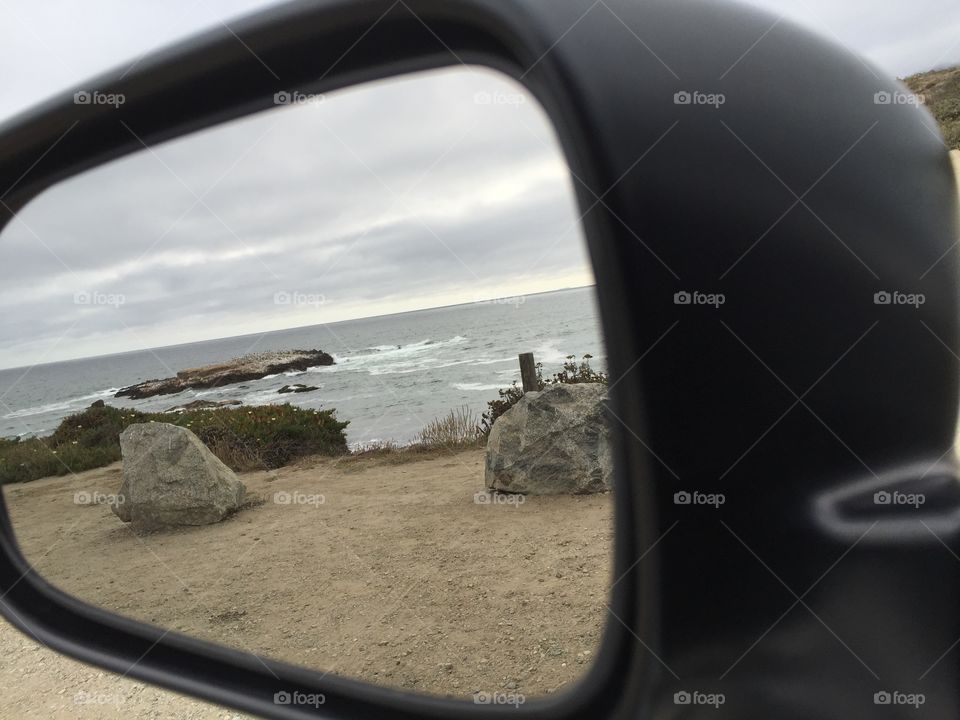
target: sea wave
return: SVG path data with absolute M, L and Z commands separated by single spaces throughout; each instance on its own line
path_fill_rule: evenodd
M 379 368 L 375 367 L 369 369 L 369 374 L 374 375 L 408 374 L 409 373 L 422 372 L 428 370 L 438 370 L 459 365 L 474 364 L 475 360 L 469 359 L 445 362 L 438 358 L 425 358 L 420 361 L 410 361 L 390 364 Z
M 2 416 L 3 419 L 14 419 L 28 417 L 69 410 L 77 409 L 94 401 L 114 396 L 121 388 L 111 388 L 57 402 L 24 408 L 12 411 Z
M 65 416 L 79 412 L 99 398 L 115 407 L 157 412 L 195 400 L 239 400 L 249 406 L 288 402 L 299 407 L 335 408 L 340 418 L 352 422 L 347 429 L 349 442 L 377 437 L 405 442 L 411 440 L 424 419 L 441 416 L 459 404 L 483 405 L 519 378 L 517 353 L 532 351 L 548 377 L 559 369 L 567 354 L 590 352 L 596 357 L 602 354 L 602 340 L 596 330 L 595 309 L 590 299 L 592 289 L 532 299 L 521 308 L 522 322 L 503 324 L 502 320 L 472 306 L 345 324 L 333 340 L 321 326 L 293 329 L 270 336 L 267 350 L 317 346 L 334 355 L 337 365 L 315 367 L 298 376 L 291 370 L 276 377 L 140 400 L 112 398 L 117 388 L 106 389 L 110 383 L 157 376 L 156 357 L 152 351 L 133 352 L 116 361 L 117 378 L 103 374 L 109 367 L 55 363 L 37 368 L 33 384 L 7 397 L 8 408 L 0 408 L 2 436 L 50 432 Z M 236 357 L 238 341 L 228 339 L 172 349 L 163 356 L 169 368 L 185 368 Z M 310 393 L 281 395 L 276 392 L 284 383 L 300 383 L 325 387 Z M 0 384 L 16 382 L 17 372 L 0 373 Z M 593 367 L 604 370 L 604 363 L 597 357 Z
M 372 375 L 394 374 L 420 371 L 429 367 L 436 368 L 448 367 L 450 364 L 437 364 L 443 361 L 438 355 L 448 348 L 460 345 L 466 341 L 465 337 L 458 335 L 445 340 L 426 339 L 404 345 L 390 345 L 374 346 L 355 353 L 334 354 L 335 365 L 312 368 L 307 372 L 326 372 L 365 371 Z
M 563 363 L 570 353 L 559 350 L 556 346 L 559 340 L 552 338 L 545 341 L 538 347 L 534 351 L 535 359 L 539 362 L 551 364 Z
M 488 391 L 503 389 L 505 386 L 501 384 L 485 384 L 472 382 L 470 383 L 452 383 L 451 386 L 456 389 L 464 391 Z
M 315 392 L 302 394 L 280 394 L 277 387 L 270 387 L 272 388 L 250 392 L 238 398 L 243 405 L 253 406 L 273 404 L 289 403 L 299 405 L 299 401 L 308 400 L 318 400 L 320 399 Z

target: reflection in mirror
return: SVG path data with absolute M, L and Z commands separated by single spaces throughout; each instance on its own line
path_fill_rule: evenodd
M 0 353 L 0 480 L 22 552 L 41 574 L 66 591 L 116 613 L 265 656 L 387 686 L 512 705 L 574 683 L 595 656 L 606 616 L 613 534 L 604 355 L 591 274 L 569 174 L 547 117 L 525 89 L 488 70 L 460 68 L 408 76 L 320 96 L 281 92 L 275 109 L 144 150 L 58 185 L 35 199 L 0 235 L 4 253 Z

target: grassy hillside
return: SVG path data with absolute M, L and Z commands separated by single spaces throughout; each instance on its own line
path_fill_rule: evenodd
M 905 79 L 905 84 L 915 93 L 923 96 L 926 105 L 938 121 L 948 147 L 953 150 L 960 150 L 960 67 L 931 71 L 914 75 Z

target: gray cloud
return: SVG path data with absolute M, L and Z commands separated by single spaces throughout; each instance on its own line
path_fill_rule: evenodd
M 269 111 L 131 156 L 55 187 L 36 200 L 0 235 L 0 248 L 11 261 L 0 265 L 0 367 L 285 327 L 588 282 L 590 278 L 572 190 L 553 132 L 541 109 L 521 87 L 489 70 L 462 67 L 340 91 L 317 103 Z M 132 64 L 146 51 L 271 3 L 258 0 L 165 3 L 157 8 L 105 0 L 86 4 L 8 2 L 0 32 L 0 117 L 6 117 L 116 64 Z M 881 5 L 863 0 L 752 0 L 756 4 L 838 39 L 896 76 L 960 61 L 960 10 L 954 0 L 919 0 Z M 477 104 L 477 92 L 518 94 L 517 105 Z M 324 303 L 277 304 L 278 292 L 324 299 Z
M 68 181 L 39 196 L 0 237 L 0 244 L 17 262 L 0 267 L 0 299 L 10 311 L 0 323 L 0 349 L 8 365 L 67 334 L 58 352 L 76 354 L 135 348 L 136 338 L 149 337 L 152 344 L 179 342 L 206 328 L 206 336 L 237 334 L 366 314 L 385 304 L 394 310 L 542 289 L 576 279 L 581 283 L 590 279 L 569 178 L 548 120 L 530 97 L 519 95 L 520 107 L 477 104 L 475 92 L 523 93 L 519 87 L 489 70 L 457 68 L 337 92 L 321 103 L 278 108 L 138 153 Z M 324 299 L 284 306 L 277 294 Z
M 876 2 L 863 0 L 745 0 L 749 4 L 763 8 L 813 29 L 825 36 L 841 43 L 876 63 L 890 75 L 902 77 L 931 69 L 960 63 L 960 7 L 955 0 L 931 0 Z

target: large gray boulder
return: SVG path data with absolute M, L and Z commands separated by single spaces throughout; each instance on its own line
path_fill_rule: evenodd
M 241 506 L 245 493 L 245 487 L 232 471 L 210 452 L 196 436 L 186 428 L 164 423 L 131 424 L 121 435 L 120 440 L 123 461 L 123 480 L 113 512 L 124 522 L 130 522 L 137 529 L 154 529 L 171 526 L 211 524 L 220 521 Z
M 485 473 L 486 487 L 499 491 L 537 495 L 594 493 L 609 490 L 612 482 L 612 460 L 609 442 L 609 431 L 603 404 L 606 398 L 606 385 L 597 383 L 548 385 L 543 391 L 526 393 L 515 405 L 495 421 L 487 442 Z

